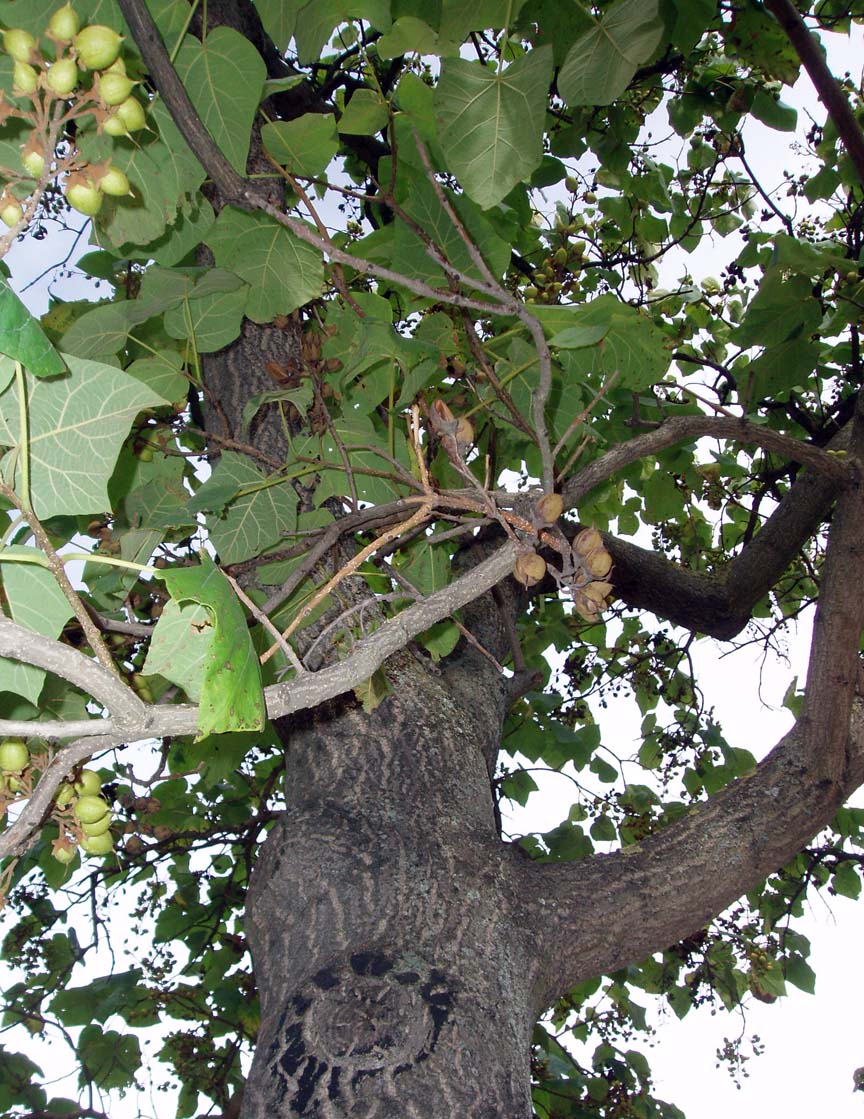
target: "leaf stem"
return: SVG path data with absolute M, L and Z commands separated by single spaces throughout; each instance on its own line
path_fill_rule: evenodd
M 21 492 L 20 496 L 22 511 L 32 512 L 30 492 L 29 421 L 26 379 L 21 361 L 15 361 L 15 374 L 18 400 L 19 418 L 19 449 L 21 473 Z

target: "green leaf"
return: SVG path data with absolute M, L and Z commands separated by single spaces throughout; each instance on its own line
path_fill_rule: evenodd
M 337 124 L 339 133 L 350 135 L 371 135 L 387 127 L 389 116 L 388 104 L 377 91 L 363 88 L 356 91 L 352 96 Z
M 755 95 L 750 111 L 754 117 L 775 130 L 793 132 L 797 126 L 798 114 L 796 109 L 779 100 L 775 100 L 770 94 L 760 89 Z
M 801 957 L 797 955 L 792 955 L 785 960 L 785 977 L 787 981 L 799 989 L 811 994 L 815 993 L 816 976 L 809 964 Z
M 298 13 L 296 25 L 296 41 L 298 57 L 301 64 L 316 60 L 332 32 L 338 25 L 352 18 L 361 19 L 372 25 L 378 31 L 385 32 L 389 30 L 391 23 L 389 0 L 310 0 Z
M 65 364 L 46 336 L 39 323 L 30 313 L 9 285 L 6 279 L 0 275 L 0 352 L 25 366 L 31 374 L 37 377 L 48 377 L 58 375 L 65 371 Z
M 163 321 L 166 333 L 174 338 L 191 340 L 197 353 L 212 353 L 227 346 L 240 335 L 244 310 L 248 300 L 248 286 L 233 272 L 214 268 L 206 270 L 190 291 L 182 303 L 166 311 Z
M 765 274 L 757 293 L 751 302 L 735 336 L 736 343 L 741 346 L 760 345 L 769 346 L 799 336 L 802 332 L 808 335 L 816 331 L 822 316 L 821 306 L 814 295 L 812 282 L 809 277 L 802 275 L 789 275 L 778 268 L 773 268 Z
M 552 340 L 564 337 L 565 343 L 570 336 L 566 332 L 573 328 L 604 328 L 602 339 L 595 346 L 585 346 L 567 351 L 565 368 L 571 374 L 604 379 L 617 371 L 616 388 L 625 387 L 636 390 L 650 386 L 662 377 L 669 366 L 671 357 L 665 336 L 646 316 L 613 295 L 607 293 L 582 306 L 536 307 L 533 311 Z M 576 340 L 587 335 L 572 335 Z
M 550 340 L 550 345 L 560 349 L 579 349 L 595 345 L 603 339 L 608 332 L 610 324 L 601 322 L 596 324 L 577 326 L 566 328 L 553 336 Z
M 142 411 L 163 404 L 162 398 L 135 379 L 110 366 L 66 355 L 69 374 L 65 377 L 29 383 L 31 497 L 35 513 L 43 520 L 56 515 L 91 514 L 111 509 L 106 487 L 122 444 L 135 417 Z M 0 446 L 18 449 L 18 405 L 13 385 L 0 394 Z M 7 484 L 13 485 L 18 454 L 5 455 L 2 463 Z
M 479 63 L 458 59 L 445 59 L 435 97 L 435 111 L 440 141 L 450 169 L 458 178 L 467 194 L 485 210 L 500 202 L 517 182 L 529 176 L 541 161 L 543 128 L 548 90 L 552 75 L 552 47 L 544 47 L 529 52 L 500 72 Z
M 177 57 L 176 68 L 199 115 L 215 141 L 237 172 L 245 175 L 251 128 L 260 100 L 261 89 L 266 76 L 265 64 L 258 51 L 246 37 L 230 27 L 220 26 L 209 31 L 202 43 L 187 35 Z
M 291 121 L 268 122 L 261 129 L 261 138 L 265 149 L 274 160 L 295 176 L 318 177 L 324 172 L 338 150 L 338 140 L 334 114 L 308 113 Z
M 247 626 L 243 609 L 228 581 L 206 553 L 202 551 L 200 566 L 164 571 L 160 573 L 173 599 L 178 602 L 192 601 L 207 607 L 213 629 L 207 664 L 202 678 L 198 725 L 199 737 L 223 731 L 264 729 L 265 713 L 259 662 Z
M 204 679 L 213 633 L 210 621 L 210 613 L 206 606 L 196 603 L 183 605 L 170 600 L 165 605 L 155 627 L 142 670 L 143 675 L 159 675 L 182 688 L 192 702 L 199 702 L 202 696 Z
M 221 212 L 207 239 L 219 266 L 234 272 L 250 286 L 245 312 L 254 322 L 269 323 L 279 314 L 287 314 L 320 295 L 323 284 L 323 259 L 317 250 L 294 236 L 274 219 L 260 213 L 248 213 L 227 206 Z
M 135 378 L 168 403 L 175 403 L 183 400 L 188 392 L 189 382 L 182 374 L 183 361 L 179 354 L 172 350 L 160 350 L 151 357 L 141 358 L 131 363 L 125 371 L 127 375 Z
M 639 66 L 651 58 L 660 43 L 663 32 L 663 22 L 659 14 L 659 0 L 616 0 L 590 30 L 580 37 L 572 46 L 558 75 L 558 90 L 569 106 L 610 104 L 623 94 Z
M 381 58 L 393 58 L 412 53 L 423 55 L 458 55 L 461 39 L 449 39 L 439 34 L 423 20 L 412 16 L 403 16 L 395 20 L 390 31 L 379 39 L 376 45 Z
M 758 400 L 774 397 L 782 398 L 795 388 L 809 385 L 816 372 L 820 354 L 820 344 L 809 339 L 793 338 L 766 348 L 764 352 L 746 366 L 746 373 L 752 377 L 751 399 Z
M 526 770 L 517 770 L 507 776 L 501 784 L 501 793 L 502 797 L 509 799 L 524 807 L 532 793 L 537 791 L 538 787 L 532 776 Z
M 51 638 L 57 638 L 73 612 L 70 604 L 60 589 L 52 573 L 43 567 L 32 564 L 8 561 L 11 555 L 32 555 L 36 549 L 11 545 L 0 550 L 0 580 L 13 621 L 34 632 Z M 21 696 L 36 706 L 46 677 L 45 670 L 0 657 L 0 692 L 8 692 Z
M 267 33 L 280 54 L 288 48 L 289 42 L 294 34 L 298 12 L 308 0 L 255 0 L 255 5 Z
M 140 1045 L 137 1038 L 132 1035 L 123 1035 L 113 1030 L 103 1031 L 100 1026 L 92 1025 L 82 1030 L 78 1040 L 78 1056 L 82 1065 L 78 1083 L 85 1088 L 90 1082 L 103 1089 L 126 1088 L 132 1085 L 141 1063 Z
M 435 662 L 445 658 L 454 650 L 460 639 L 461 633 L 457 625 L 451 620 L 444 620 L 431 627 L 418 637 L 418 641 L 426 648 Z
M 94 1022 L 104 1022 L 114 1014 L 119 1014 L 125 1018 L 127 1014 L 134 1013 L 141 1005 L 150 1001 L 150 992 L 140 985 L 142 973 L 138 968 L 96 978 L 86 985 L 74 987 L 67 987 L 56 994 L 50 1002 L 51 1011 L 57 1015 L 66 1027 L 84 1026 Z
M 287 483 L 267 484 L 263 475 L 245 455 L 225 451 L 211 477 L 196 494 L 194 508 L 207 508 L 210 490 L 230 486 L 235 494 L 242 490 L 246 491 L 232 501 L 221 518 L 207 517 L 210 538 L 222 564 L 232 564 L 259 554 L 294 528 L 296 524 L 297 496 Z
M 415 181 L 403 205 L 406 213 L 435 244 L 452 266 L 468 275 L 479 277 L 480 273 L 463 240 L 438 198 L 431 184 L 424 178 Z M 511 247 L 496 231 L 487 217 L 471 199 L 451 195 L 448 191 L 448 198 L 493 274 L 501 276 L 509 262 Z M 430 255 L 425 241 L 405 222 L 397 222 L 393 238 L 392 266 L 401 273 L 434 286 L 446 286 L 446 277 L 443 270 Z
M 364 710 L 368 714 L 375 710 L 383 700 L 392 690 L 386 675 L 382 669 L 378 669 L 369 679 L 353 688 L 353 692 L 362 705 Z
M 469 3 L 464 0 L 443 0 L 439 25 L 439 32 L 443 37 L 460 42 L 472 31 L 504 28 L 513 24 L 527 0 L 475 0 Z

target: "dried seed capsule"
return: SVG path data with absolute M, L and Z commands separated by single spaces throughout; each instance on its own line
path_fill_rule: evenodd
M 542 580 L 546 572 L 546 562 L 542 557 L 532 551 L 521 555 L 516 560 L 513 571 L 514 577 L 526 587 L 534 586 Z
M 563 499 L 560 494 L 554 493 L 549 493 L 541 496 L 537 501 L 535 505 L 535 511 L 538 518 L 543 524 L 554 524 L 562 514 L 564 509 L 564 504 Z

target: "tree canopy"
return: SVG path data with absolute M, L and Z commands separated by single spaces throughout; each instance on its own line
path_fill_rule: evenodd
M 74 267 L 100 285 L 97 299 L 60 300 L 35 316 L 0 275 L 0 706 L 2 963 L 18 975 L 2 996 L 0 1115 L 108 1115 L 113 1094 L 171 1090 L 177 1114 L 524 1118 L 530 1080 L 538 1119 L 681 1115 L 656 1096 L 639 1042 L 650 997 L 675 1011 L 814 990 L 801 918 L 810 893 L 860 894 L 864 810 L 844 805 L 864 779 L 859 647 L 864 619 L 864 425 L 860 331 L 864 301 L 864 116 L 860 84 L 830 72 L 820 34 L 861 34 L 861 2 L 790 0 L 203 0 L 0 0 L 1 253 L 23 236 L 50 255 L 45 230 L 74 211 L 91 219 L 90 246 Z M 765 757 L 727 739 L 692 670 L 695 639 L 770 645 L 816 604 L 808 680 L 789 684 L 794 727 Z M 543 834 L 501 834 L 499 802 L 527 803 L 537 768 L 570 773 L 575 796 L 567 818 Z M 751 119 L 796 145 L 781 183 L 765 181 L 745 141 Z M 28 1051 L 27 1032 L 66 1046 L 80 1093 L 74 1099 Z M 633 757 L 605 738 L 601 710 L 614 704 L 638 707 L 642 731 Z M 823 119 L 802 122 L 783 94 L 805 72 L 824 106 Z

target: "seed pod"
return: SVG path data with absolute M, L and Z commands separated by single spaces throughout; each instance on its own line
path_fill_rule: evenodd
M 98 188 L 107 196 L 120 197 L 132 194 L 129 181 L 125 173 L 111 164 L 98 180 Z M 139 453 L 139 457 L 143 458 L 143 454 Z M 152 460 L 152 448 L 150 457 Z
M 97 84 L 97 92 L 100 99 L 104 104 L 112 107 L 121 105 L 130 95 L 135 83 L 123 74 L 109 71 L 99 74 Z
M 103 121 L 102 128 L 108 135 L 116 137 L 128 135 L 133 132 L 143 129 L 146 124 L 145 112 L 140 102 L 134 97 L 130 96 L 124 101 Z
M 73 39 L 80 27 L 80 18 L 77 12 L 69 2 L 55 11 L 49 20 L 48 31 L 56 40 L 66 41 Z
M 606 599 L 614 587 L 611 583 L 603 581 L 595 581 L 588 584 L 582 589 L 582 593 L 589 599 L 594 602 L 599 606 L 605 605 Z
M 535 512 L 538 519 L 542 524 L 554 524 L 563 513 L 564 505 L 563 499 L 560 494 L 554 493 L 549 493 L 541 496 L 535 503 Z
M 7 227 L 12 228 L 18 225 L 23 217 L 23 209 L 20 203 L 14 197 L 8 196 L 5 201 L 0 201 L 0 219 Z
M 107 855 L 113 850 L 114 844 L 113 838 L 109 830 L 97 836 L 85 836 L 81 844 L 82 850 L 91 855 Z
M 3 32 L 3 45 L 8 54 L 17 62 L 26 63 L 33 61 L 37 51 L 37 44 L 33 35 L 21 28 L 12 28 Z
M 91 179 L 79 174 L 72 174 L 69 178 L 64 189 L 64 193 L 71 207 L 84 215 L 91 217 L 98 213 L 102 203 L 103 197 L 102 193 Z
M 13 72 L 13 93 L 19 93 L 30 94 L 36 92 L 38 85 L 38 74 L 34 67 L 25 62 L 16 59 L 14 63 Z
M 100 820 L 109 813 L 109 805 L 101 796 L 85 795 L 78 798 L 74 806 L 74 814 L 82 824 L 90 824 Z
M 546 572 L 546 562 L 542 557 L 532 551 L 518 556 L 514 566 L 513 573 L 515 578 L 526 587 L 534 586 L 542 580 Z
M 43 82 L 46 88 L 61 97 L 71 94 L 77 87 L 79 79 L 79 73 L 77 65 L 73 58 L 60 58 L 53 63 L 43 78 Z
M 583 565 L 588 572 L 595 578 L 601 578 L 605 576 L 610 572 L 612 565 L 612 557 L 602 546 L 594 550 L 583 557 Z
M 101 70 L 110 66 L 118 56 L 123 38 L 112 29 L 103 25 L 94 24 L 85 27 L 74 37 L 74 43 L 81 64 L 88 70 Z
M 579 533 L 575 539 L 573 545 L 574 550 L 584 557 L 591 552 L 603 547 L 602 538 L 597 530 L 593 528 L 586 528 Z
M 456 428 L 455 437 L 460 449 L 468 448 L 474 441 L 474 431 L 473 426 L 470 421 L 465 417 L 460 417 L 456 422 Z

